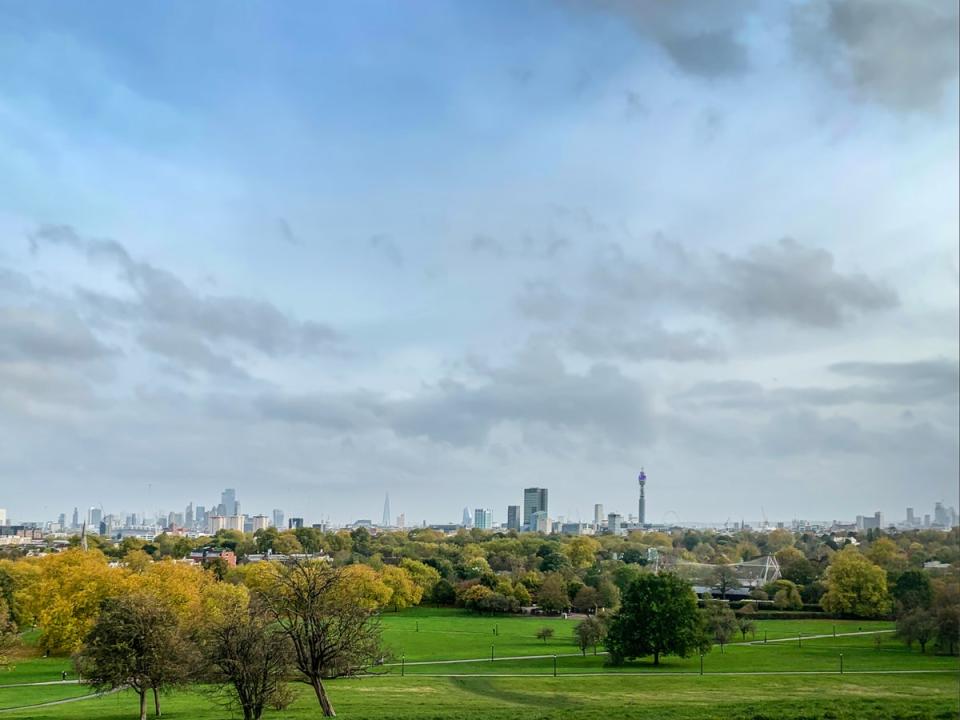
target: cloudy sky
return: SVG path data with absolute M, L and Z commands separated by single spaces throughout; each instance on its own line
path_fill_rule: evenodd
M 635 513 L 637 471 L 647 469 L 649 522 L 851 517 L 879 509 L 898 520 L 908 504 L 928 513 L 937 499 L 956 505 L 958 484 L 958 61 L 956 4 L 937 0 L 813 0 L 793 3 L 596 0 L 366 2 L 33 2 L 0 4 L 0 312 L 0 504 L 18 519 L 42 519 L 92 504 L 127 512 L 215 503 L 223 486 L 235 486 L 246 513 L 279 507 L 313 521 L 380 517 L 385 491 L 409 522 L 458 520 L 463 507 L 491 507 L 499 523 L 527 485 L 549 487 L 552 514 L 589 519 L 593 504 Z

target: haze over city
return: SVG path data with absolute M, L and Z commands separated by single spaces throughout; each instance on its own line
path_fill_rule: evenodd
M 410 524 L 459 521 L 463 508 L 492 508 L 499 524 L 527 487 L 550 488 L 551 513 L 589 522 L 596 502 L 625 515 L 636 510 L 639 468 L 647 470 L 647 523 L 842 518 L 958 504 L 959 287 L 957 17 L 903 16 L 905 4 L 852 2 L 833 14 L 822 4 L 571 2 L 331 4 L 320 14 L 297 2 L 278 15 L 266 4 L 8 4 L 0 37 L 0 74 L 0 504 L 11 518 L 37 522 L 96 505 L 113 512 L 181 511 L 188 502 L 213 505 L 224 488 L 235 488 L 247 512 L 284 511 L 314 522 L 379 518 L 386 492 Z M 892 37 L 923 54 L 886 52 Z

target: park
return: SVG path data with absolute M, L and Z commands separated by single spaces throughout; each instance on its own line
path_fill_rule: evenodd
M 753 632 L 705 655 L 685 658 L 666 657 L 658 667 L 643 659 L 617 667 L 608 666 L 602 647 L 581 652 L 574 640 L 575 618 L 549 617 L 484 616 L 458 609 L 419 607 L 380 616 L 384 644 L 391 656 L 365 673 L 328 684 L 339 716 L 368 718 L 569 717 L 583 718 L 630 717 L 687 718 L 737 717 L 770 718 L 955 718 L 960 708 L 960 668 L 956 657 L 922 653 L 894 638 L 894 623 L 880 620 L 758 620 Z M 70 658 L 44 657 L 27 641 L 9 670 L 0 674 L 0 713 L 5 718 L 97 718 L 109 720 L 131 717 L 130 690 L 98 695 L 76 680 Z M 203 688 L 173 691 L 163 700 L 165 718 L 234 718 Z M 290 718 L 317 717 L 318 709 L 308 686 L 294 684 L 295 701 L 283 711 L 267 710 L 263 717 Z M 553 629 L 552 638 L 537 638 L 543 628 Z

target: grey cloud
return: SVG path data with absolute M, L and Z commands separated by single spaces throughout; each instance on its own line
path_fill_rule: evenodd
M 404 265 L 404 257 L 402 252 L 398 245 L 387 235 L 383 234 L 377 234 L 370 237 L 368 241 L 371 248 L 380 253 L 388 262 L 397 267 Z
M 292 319 L 268 302 L 240 296 L 201 295 L 169 271 L 133 259 L 121 244 L 111 240 L 85 238 L 68 226 L 43 226 L 28 236 L 35 253 L 44 245 L 66 246 L 82 253 L 93 261 L 105 262 L 115 267 L 137 297 L 135 301 L 122 300 L 96 292 L 80 290 L 78 294 L 98 321 L 109 320 L 151 328 L 140 338 L 147 340 L 146 349 L 160 353 L 175 362 L 196 361 L 203 370 L 218 365 L 216 353 L 208 347 L 205 353 L 198 346 L 224 341 L 239 342 L 269 355 L 331 353 L 339 349 L 340 337 L 333 329 L 319 323 Z M 180 338 L 177 342 L 169 342 L 173 336 Z
M 525 282 L 523 289 L 516 299 L 518 309 L 522 315 L 542 321 L 553 322 L 561 320 L 571 312 L 574 304 L 570 295 L 558 288 L 554 283 L 544 280 L 535 280 Z
M 514 422 L 523 428 L 542 427 L 554 432 L 581 431 L 590 437 L 622 445 L 650 443 L 653 436 L 653 426 L 646 395 L 639 385 L 612 366 L 594 365 L 583 374 L 569 372 L 554 354 L 542 351 L 528 351 L 514 364 L 499 368 L 484 368 L 477 382 L 444 379 L 400 400 L 369 393 L 275 397 L 263 396 L 257 401 L 257 409 L 265 416 L 273 419 L 312 424 L 336 431 L 392 430 L 397 436 L 420 438 L 455 446 L 483 446 L 496 427 Z
M 677 65 L 686 72 L 708 78 L 717 78 L 742 74 L 749 68 L 748 54 L 744 45 L 737 40 L 732 30 L 725 29 L 690 35 L 663 36 L 660 42 Z
M 172 364 L 171 369 L 175 372 L 184 367 L 199 368 L 212 375 L 242 379 L 246 379 L 250 376 L 229 357 L 216 353 L 197 335 L 182 328 L 168 325 L 151 325 L 139 334 L 138 339 L 141 345 L 148 350 L 167 359 Z
M 816 0 L 801 7 L 794 15 L 793 30 L 799 51 L 829 71 L 834 77 L 852 86 L 859 96 L 900 110 L 926 109 L 938 104 L 946 87 L 958 76 L 958 4 L 951 1 L 927 0 Z
M 506 254 L 506 249 L 501 242 L 494 238 L 483 235 L 475 235 L 470 241 L 469 246 L 472 252 L 479 254 L 488 254 L 500 258 Z
M 693 0 L 674 0 L 669 2 L 626 0 L 570 0 L 574 7 L 597 10 L 621 17 L 641 36 L 659 45 L 680 69 L 690 74 L 709 79 L 740 75 L 749 69 L 749 56 L 745 46 L 738 37 L 741 26 L 756 4 L 750 0 L 733 0 L 722 3 L 704 3 Z
M 111 352 L 75 314 L 38 308 L 0 307 L 0 360 L 18 360 L 48 362 L 82 362 L 102 358 Z
M 635 361 L 654 360 L 664 360 L 675 362 L 704 361 L 708 362 L 722 360 L 725 356 L 725 351 L 719 339 L 701 330 L 694 330 L 678 332 L 670 331 L 656 323 L 640 323 L 618 328 L 582 322 L 572 327 L 568 335 L 570 348 L 588 357 L 610 357 Z
M 715 381 L 698 383 L 669 399 L 675 407 L 692 410 L 709 408 L 728 411 L 785 412 L 788 408 L 841 406 L 855 404 L 912 406 L 928 403 L 956 405 L 960 394 L 960 361 L 941 359 L 899 363 L 851 362 L 831 365 L 828 369 L 837 374 L 872 380 L 873 384 L 836 387 L 793 387 L 768 389 L 759 383 L 748 381 Z
M 594 286 L 599 292 L 627 301 L 663 302 L 738 322 L 777 320 L 802 326 L 839 327 L 856 314 L 883 310 L 898 306 L 899 299 L 893 289 L 859 273 L 841 273 L 835 268 L 832 254 L 826 250 L 810 247 L 788 237 L 774 243 L 758 246 L 741 256 L 719 253 L 704 256 L 691 253 L 676 243 L 659 243 L 656 264 L 647 265 L 624 259 L 619 261 L 601 260 L 593 273 Z
M 281 239 L 292 245 L 299 246 L 303 244 L 301 238 L 296 234 L 294 232 L 288 221 L 281 216 L 278 220 L 278 229 Z

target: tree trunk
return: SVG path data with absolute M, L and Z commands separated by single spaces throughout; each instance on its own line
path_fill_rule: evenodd
M 139 695 L 140 705 L 140 720 L 146 720 L 147 715 L 146 710 L 146 690 L 141 690 L 143 691 L 138 691 Z
M 156 717 L 161 717 L 162 714 L 160 704 L 158 689 L 155 687 L 153 687 L 153 693 L 155 704 L 155 713 Z
M 322 681 L 320 678 L 315 678 L 312 684 L 325 717 L 335 717 L 336 713 L 328 696 Z
M 655 666 L 659 665 L 659 652 L 654 652 L 654 664 Z

